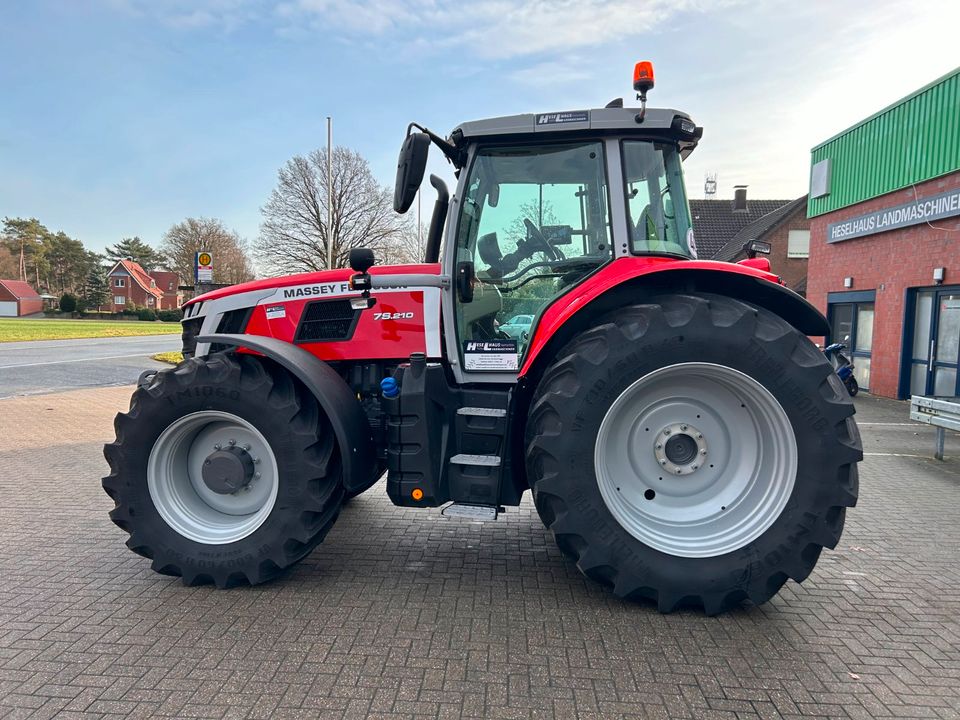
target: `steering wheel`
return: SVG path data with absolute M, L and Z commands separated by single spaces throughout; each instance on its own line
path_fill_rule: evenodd
M 560 260 L 561 258 L 557 251 L 547 240 L 540 229 L 528 218 L 524 218 L 523 221 L 530 237 L 537 243 L 542 246 L 542 250 L 538 247 L 535 251 L 543 251 L 551 260 Z

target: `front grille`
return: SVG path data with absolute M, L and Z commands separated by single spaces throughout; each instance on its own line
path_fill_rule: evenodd
M 182 321 L 182 331 L 181 335 L 182 343 L 182 354 L 185 360 L 194 356 L 197 343 L 197 338 L 200 333 L 203 317 L 196 317 L 191 319 Z
M 347 340 L 352 336 L 360 310 L 355 310 L 351 307 L 349 298 L 336 300 L 323 300 L 310 302 L 304 309 L 297 332 L 296 341 L 301 343 L 343 340 Z
M 219 334 L 238 334 L 243 332 L 253 308 L 249 307 L 227 311 L 223 315 L 216 331 Z

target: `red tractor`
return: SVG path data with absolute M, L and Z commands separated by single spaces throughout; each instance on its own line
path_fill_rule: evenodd
M 812 571 L 823 548 L 837 545 L 847 509 L 856 503 L 861 445 L 850 398 L 827 360 L 807 337 L 829 334 L 823 315 L 768 272 L 749 266 L 697 260 L 681 165 L 703 133 L 682 111 L 645 108 L 653 72 L 637 71 L 638 109 L 616 101 L 601 109 L 519 115 L 464 123 L 445 138 L 411 124 L 400 154 L 394 208 L 405 213 L 422 182 L 429 147 L 434 144 L 456 168 L 458 188 L 452 199 L 440 178 L 423 264 L 377 267 L 371 251 L 352 251 L 351 267 L 251 282 L 199 296 L 184 305 L 182 364 L 142 378 L 105 451 L 111 471 L 102 484 L 117 505 L 110 516 L 157 572 L 222 587 L 266 582 L 303 558 L 323 540 L 346 500 L 372 487 L 386 470 L 387 495 L 399 507 L 444 507 L 445 515 L 491 520 L 530 490 L 538 513 L 565 555 L 620 597 L 650 600 L 663 612 L 692 604 L 713 615 L 747 600 L 762 604 L 790 578 L 800 582 Z M 522 315 L 533 316 L 529 326 L 506 333 L 499 327 Z

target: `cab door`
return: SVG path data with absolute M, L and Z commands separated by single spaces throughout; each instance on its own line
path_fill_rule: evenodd
M 452 320 L 453 332 L 448 335 L 448 355 L 461 380 L 469 382 L 514 382 L 528 339 L 532 337 L 543 309 L 613 257 L 607 177 L 603 143 L 595 140 L 529 145 L 502 145 L 477 148 L 458 203 L 453 256 Z M 533 316 L 528 327 L 510 321 L 523 316 Z

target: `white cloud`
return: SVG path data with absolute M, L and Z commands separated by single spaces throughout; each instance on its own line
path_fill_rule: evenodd
M 702 0 L 472 0 L 286 0 L 160 0 L 104 0 L 110 4 L 138 15 L 152 17 L 170 26 L 184 28 L 219 27 L 230 30 L 246 23 L 271 20 L 280 35 L 299 36 L 304 29 L 375 39 L 397 45 L 433 49 L 463 48 L 478 57 L 504 59 L 554 52 L 575 51 L 651 31 L 682 12 L 704 10 L 730 4 L 734 0 L 716 0 L 708 4 Z

